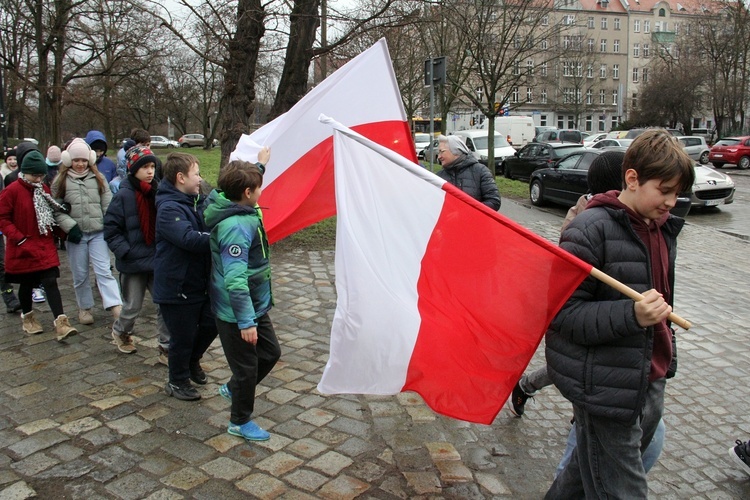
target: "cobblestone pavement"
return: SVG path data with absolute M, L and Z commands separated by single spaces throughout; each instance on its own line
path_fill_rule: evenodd
M 525 417 L 517 419 L 504 409 L 491 426 L 475 425 L 435 415 L 412 392 L 390 397 L 349 396 L 325 397 L 315 389 L 328 355 L 329 329 L 335 305 L 333 252 L 298 251 L 274 255 L 276 307 L 272 314 L 282 345 L 282 360 L 259 389 L 256 420 L 273 434 L 270 442 L 249 444 L 226 433 L 230 405 L 216 393 L 230 375 L 217 340 L 202 362 L 210 378 L 200 402 L 182 402 L 164 395 L 166 368 L 157 363 L 153 305 L 137 326 L 138 352 L 132 355 L 119 354 L 109 340 L 109 319 L 102 309 L 95 310 L 96 323 L 61 345 L 53 339 L 51 313 L 45 303 L 39 307 L 46 332 L 36 336 L 24 336 L 17 316 L 3 315 L 0 330 L 0 499 L 45 498 L 198 499 L 271 498 L 541 498 L 549 486 L 569 429 L 570 407 L 554 388 L 548 388 L 528 403 Z M 735 439 L 750 439 L 750 342 L 747 338 L 749 266 L 747 241 L 689 223 L 680 238 L 676 311 L 695 323 L 692 331 L 679 333 L 679 375 L 668 384 L 665 418 L 668 429 L 664 451 L 648 480 L 654 498 L 750 498 L 750 479 L 728 460 L 727 451 Z M 545 237 L 556 240 L 561 219 L 505 201 L 503 211 Z M 67 312 L 77 317 L 66 254 L 60 253 L 63 263 L 61 285 Z M 540 367 L 544 357 L 538 353 L 530 367 Z

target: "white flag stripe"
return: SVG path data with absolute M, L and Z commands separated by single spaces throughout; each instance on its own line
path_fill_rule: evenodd
M 289 111 L 249 136 L 242 137 L 231 157 L 253 161 L 257 156 L 257 145 L 272 147 L 272 155 L 264 177 L 265 185 L 271 183 L 304 154 L 331 135 L 331 129 L 317 122 L 318 115 L 323 112 L 335 117 L 345 125 L 352 126 L 363 124 L 406 119 L 390 61 L 385 40 L 382 39 L 342 67 L 307 94 Z M 392 85 L 393 92 L 384 91 L 383 85 Z M 285 147 L 273 149 L 277 142 Z M 245 143 L 248 138 L 253 143 Z
M 420 275 L 420 263 L 441 211 L 445 194 L 440 188 L 424 181 L 378 152 L 381 147 L 363 138 L 356 139 L 336 129 L 334 136 L 335 177 L 337 209 L 336 270 L 337 306 L 332 326 L 330 358 L 318 388 L 322 393 L 351 393 L 394 394 L 400 392 L 405 382 L 408 367 L 421 322 L 418 307 L 417 282 Z

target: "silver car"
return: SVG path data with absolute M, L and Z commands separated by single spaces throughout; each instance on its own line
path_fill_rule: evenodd
M 691 206 L 695 208 L 712 207 L 732 203 L 735 190 L 735 183 L 730 177 L 723 173 L 706 166 L 695 164 L 695 181 L 692 189 L 691 200 Z
M 171 140 L 163 136 L 150 136 L 151 140 L 150 145 L 151 148 L 174 148 L 179 147 L 179 143 L 177 141 Z
M 692 159 L 697 161 L 704 165 L 709 162 L 709 155 L 710 149 L 706 142 L 705 138 L 700 136 L 681 136 L 677 138 L 684 147 L 685 151 Z

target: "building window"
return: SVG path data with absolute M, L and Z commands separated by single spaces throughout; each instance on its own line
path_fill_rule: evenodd
M 639 57 L 640 55 L 640 44 L 638 43 L 634 43 L 633 46 L 633 57 Z
M 591 38 L 589 39 L 588 40 L 588 52 L 593 53 L 594 51 L 594 40 L 595 39 Z
M 605 122 L 606 116 L 604 115 L 599 115 L 598 126 L 599 133 L 600 132 L 604 132 L 605 130 Z
M 612 78 L 615 79 L 619 79 L 619 64 L 613 64 L 612 73 Z
M 644 33 L 650 33 L 650 21 L 648 20 L 644 20 L 643 26 L 644 30 Z
M 620 117 L 618 116 L 612 116 L 611 122 L 612 124 L 612 128 L 616 128 L 619 125 L 620 121 Z
M 563 116 L 559 116 L 558 119 L 558 129 L 562 129 L 565 128 L 564 125 L 564 118 Z
M 645 83 L 643 84 L 648 83 L 648 68 L 643 68 L 642 73 L 642 82 Z
M 639 72 L 638 68 L 633 68 L 632 77 L 633 84 L 634 83 L 638 83 L 639 80 L 638 75 L 639 77 Z
M 637 93 L 633 93 L 632 96 L 631 105 L 632 109 L 637 109 Z
M 607 70 L 607 65 L 605 64 L 601 64 L 599 74 L 600 78 L 602 79 L 606 78 Z
M 532 89 L 531 87 L 527 87 L 526 94 L 526 101 L 527 103 L 531 103 L 532 101 Z
M 566 25 L 574 25 L 575 23 L 575 15 L 569 14 L 567 15 L 565 15 L 563 19 L 563 24 Z
M 547 90 L 543 88 L 540 94 L 540 98 L 541 104 L 546 104 L 547 102 Z M 542 115 L 542 121 L 541 125 L 545 125 L 546 121 L 546 115 Z
M 563 91 L 563 104 L 567 104 L 571 102 L 571 89 L 569 88 L 564 88 Z
M 565 35 L 563 38 L 563 48 L 565 49 L 569 49 L 571 46 L 571 42 L 570 38 L 572 38 L 568 35 Z
M 634 20 L 633 23 L 633 28 L 635 33 L 639 33 L 641 28 L 641 24 L 640 20 Z
M 650 57 L 650 48 L 649 44 L 645 43 L 643 45 L 643 57 L 646 58 Z
M 600 52 L 605 53 L 607 50 L 607 40 L 605 39 L 601 39 L 600 42 Z
M 612 103 L 613 105 L 617 105 L 618 103 L 618 90 L 616 89 L 615 88 L 612 92 Z
M 513 48 L 515 49 L 519 49 L 521 46 L 521 38 L 519 34 L 516 34 L 514 37 L 513 44 Z
M 664 8 L 660 8 L 658 12 L 658 16 L 661 17 L 665 17 L 665 10 Z
M 616 30 L 620 30 L 620 18 L 614 18 L 614 29 Z
M 602 17 L 601 20 L 601 29 L 606 30 L 608 26 L 607 18 L 606 17 Z
M 517 76 L 521 74 L 521 65 L 520 61 L 515 61 L 513 65 L 513 75 L 515 75 Z
M 547 62 L 543 62 L 541 66 L 541 75 L 542 77 L 546 77 L 547 76 L 548 64 Z
M 601 89 L 599 93 L 599 104 L 606 104 L 606 94 L 604 89 Z
M 548 41 L 547 39 L 543 39 L 541 42 L 541 49 L 543 50 L 547 50 L 548 48 Z
M 543 16 L 541 22 L 542 26 L 548 26 L 549 22 L 549 17 L 550 16 L 547 15 Z
M 594 74 L 593 66 L 592 64 L 588 64 L 587 69 L 587 78 L 593 78 Z
M 533 75 L 534 73 L 534 63 L 532 59 L 528 59 L 527 62 L 527 74 L 529 75 Z
M 518 103 L 519 101 L 519 88 L 517 87 L 513 87 L 512 94 L 512 102 L 514 103 Z
M 595 23 L 594 18 L 593 16 L 589 16 L 588 19 L 588 29 L 594 29 L 595 27 Z
M 619 53 L 620 44 L 619 40 L 614 40 L 613 43 L 613 52 L 615 53 Z
M 673 30 L 676 36 L 680 34 L 680 23 L 675 23 L 674 26 Z
M 567 128 L 571 129 L 575 128 L 575 123 L 574 118 L 576 118 L 572 115 L 568 115 L 568 124 Z
M 572 76 L 570 64 L 568 61 L 564 61 L 563 64 L 563 76 L 568 77 Z
M 583 76 L 583 63 L 579 61 L 579 62 L 576 63 L 575 74 L 575 76 L 579 78 Z
M 540 126 L 546 126 L 547 124 L 547 115 L 540 115 Z M 545 93 L 545 97 L 546 95 L 546 91 L 544 91 Z
M 589 105 L 593 104 L 593 91 L 590 89 L 588 89 L 586 93 L 586 104 Z
M 593 119 L 592 115 L 587 115 L 585 119 L 585 129 L 587 132 L 591 132 L 593 127 Z

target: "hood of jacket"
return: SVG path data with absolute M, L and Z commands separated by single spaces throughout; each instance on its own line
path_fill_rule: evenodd
M 170 182 L 166 179 L 162 179 L 159 183 L 156 195 L 156 204 L 157 210 L 161 203 L 168 201 L 173 201 L 177 203 L 183 204 L 195 209 L 204 201 L 204 197 L 200 195 L 192 195 L 181 192 Z
M 85 142 L 91 147 L 95 141 L 102 141 L 105 145 L 104 154 L 106 155 L 108 144 L 103 133 L 97 130 L 91 130 L 86 134 L 85 138 Z
M 645 222 L 642 216 L 620 201 L 619 197 L 620 191 L 613 190 L 593 196 L 587 205 L 587 208 L 602 206 L 608 207 L 617 210 L 624 210 L 627 214 L 634 228 L 648 231 L 650 225 Z M 670 214 L 668 213 L 653 222 L 657 228 L 661 228 L 669 218 Z
M 260 216 L 259 211 L 254 207 L 240 205 L 227 199 L 225 195 L 220 191 L 214 188 L 208 197 L 206 207 L 204 211 L 204 217 L 209 230 L 211 230 L 222 221 L 235 215 L 249 215 Z

